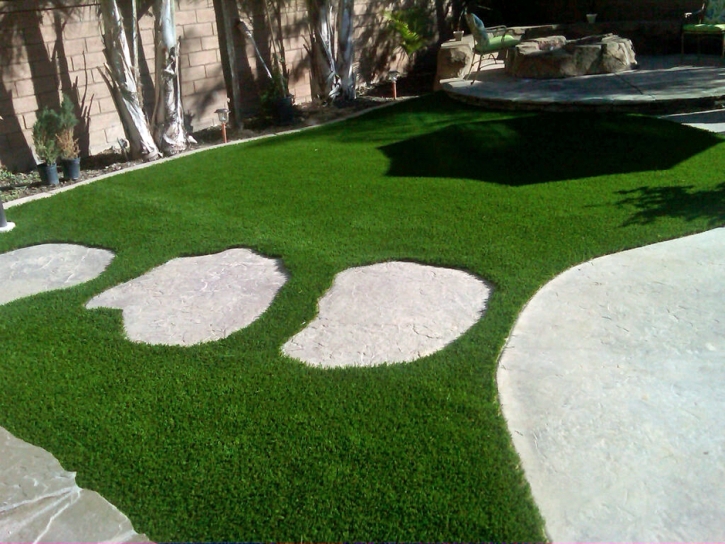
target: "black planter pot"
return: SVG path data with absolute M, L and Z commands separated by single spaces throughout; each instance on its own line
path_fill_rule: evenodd
M 61 162 L 65 181 L 66 180 L 77 180 L 80 176 L 80 159 L 81 158 L 77 157 L 72 159 L 63 159 Z
M 36 165 L 42 182 L 48 185 L 58 185 L 59 181 L 57 166 L 55 163 L 51 164 L 43 163 Z
M 276 122 L 281 125 L 288 125 L 293 123 L 294 121 L 295 110 L 293 104 L 293 96 L 289 95 L 289 96 L 278 98 L 275 102 Z

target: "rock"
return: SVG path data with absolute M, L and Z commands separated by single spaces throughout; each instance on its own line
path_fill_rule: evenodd
M 612 34 L 591 36 L 575 40 L 568 40 L 563 36 L 550 36 L 524 41 L 514 47 L 506 60 L 506 72 L 516 77 L 540 79 L 570 77 L 609 73 L 616 73 L 629 70 L 636 66 L 635 54 L 631 41 Z

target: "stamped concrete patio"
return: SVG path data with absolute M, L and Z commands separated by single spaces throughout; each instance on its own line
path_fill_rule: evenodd
M 680 111 L 698 111 L 719 108 L 725 99 L 725 64 L 718 57 L 669 55 L 665 56 L 637 56 L 638 68 L 627 72 L 553 79 L 534 79 L 518 78 L 508 75 L 501 63 L 491 64 L 466 79 L 449 79 L 441 81 L 443 90 L 452 97 L 482 107 L 515 110 L 549 110 L 554 111 L 573 110 L 626 111 L 649 113 L 672 113 Z

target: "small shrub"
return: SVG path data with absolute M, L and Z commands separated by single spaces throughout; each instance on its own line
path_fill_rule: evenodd
M 41 161 L 49 165 L 55 164 L 57 159 L 60 154 L 57 138 L 61 131 L 61 117 L 59 113 L 49 108 L 43 108 L 37 115 L 36 121 L 33 127 L 33 141 L 36 154 Z
M 63 99 L 59 116 L 59 124 L 60 122 L 59 132 L 56 137 L 61 159 L 73 159 L 78 157 L 80 153 L 78 144 L 78 140 L 74 138 L 74 129 L 78 122 L 78 120 L 75 114 L 73 104 L 67 95 L 63 93 Z
M 420 8 L 410 8 L 410 9 L 388 12 L 384 12 L 384 18 L 388 20 L 390 25 L 398 35 L 401 41 L 401 46 L 409 57 L 419 50 L 426 46 L 432 36 L 430 25 L 430 18 L 427 10 Z

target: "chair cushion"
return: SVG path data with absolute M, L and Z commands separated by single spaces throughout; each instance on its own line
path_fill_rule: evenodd
M 708 24 L 721 24 L 725 23 L 725 0 L 708 0 L 703 18 L 703 23 Z
M 490 38 L 481 19 L 474 14 L 470 13 L 466 13 L 465 17 L 476 44 L 477 49 L 481 45 L 488 44 Z
M 486 45 L 476 43 L 475 49 L 479 54 L 497 51 L 511 47 L 512 47 L 520 43 L 520 39 L 509 35 L 503 35 L 505 36 L 491 37 Z
M 725 24 L 688 24 L 683 26 L 683 32 L 688 33 L 697 33 L 720 34 L 725 33 Z

